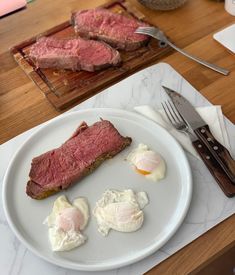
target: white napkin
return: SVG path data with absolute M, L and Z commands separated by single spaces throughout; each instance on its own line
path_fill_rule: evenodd
M 134 107 L 135 111 L 141 114 L 157 123 L 166 129 L 169 133 L 173 135 L 183 147 L 186 150 L 199 159 L 200 159 L 199 155 L 195 150 L 188 136 L 180 132 L 173 128 L 166 116 L 163 110 L 156 110 L 149 106 L 145 105 L 139 106 Z M 196 108 L 197 111 L 209 126 L 212 133 L 219 142 L 225 146 L 228 150 L 230 149 L 228 137 L 226 129 L 224 122 L 221 106 L 210 106 L 206 107 L 202 107 Z

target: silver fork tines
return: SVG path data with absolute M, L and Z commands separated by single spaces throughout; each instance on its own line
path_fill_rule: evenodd
M 168 100 L 163 103 L 161 103 L 161 104 L 166 115 L 169 121 L 175 129 L 185 134 L 187 134 L 192 142 L 198 139 L 197 138 L 197 137 L 184 119 L 175 106 L 170 100 Z
M 164 37 L 160 36 L 159 35 L 161 31 L 158 28 L 154 27 L 139 27 L 135 32 L 135 33 L 148 35 L 159 40 L 164 40 Z
M 141 32 L 139 31 L 150 32 L 156 32 L 157 29 L 158 31 L 158 28 L 152 27 L 140 27 L 134 32 Z
M 173 104 L 173 103 L 168 100 L 167 102 L 161 103 L 164 111 L 168 119 L 173 126 L 175 128 L 179 131 L 187 133 L 189 129 L 189 128 L 187 124 L 181 115 L 178 111 Z

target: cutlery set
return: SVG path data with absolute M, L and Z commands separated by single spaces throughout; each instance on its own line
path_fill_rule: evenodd
M 165 91 L 170 98 L 171 99 L 161 104 L 170 122 L 175 129 L 188 135 L 195 149 L 198 153 L 212 175 L 215 179 L 227 197 L 231 197 L 235 195 L 235 160 L 231 156 L 228 150 L 221 144 L 217 141 L 210 131 L 209 127 L 196 111 L 189 101 L 188 101 L 182 96 L 178 93 L 164 86 L 162 86 Z
M 196 111 L 192 105 L 183 97 L 178 93 L 166 87 L 162 86 L 170 98 L 171 100 L 161 104 L 168 118 L 168 119 L 175 129 L 188 135 L 195 149 L 198 153 L 210 172 L 217 182 L 227 197 L 235 196 L 235 161 L 231 156 L 228 150 L 221 144 L 217 141 L 210 131 L 209 127 Z M 153 27 L 139 27 L 135 32 L 140 34 L 144 34 L 152 37 L 158 40 L 162 43 L 171 47 L 185 56 L 215 71 L 224 75 L 228 75 L 229 71 L 216 65 L 203 60 L 190 54 L 179 48 L 169 40 L 165 34 L 159 28 Z

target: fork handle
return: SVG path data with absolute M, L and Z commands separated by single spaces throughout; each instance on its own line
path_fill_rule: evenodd
M 192 142 L 192 143 L 195 149 L 198 153 L 207 167 L 211 174 L 217 182 L 220 187 L 224 193 L 227 197 L 231 197 L 235 196 L 235 186 L 231 181 L 227 175 L 213 156 L 207 147 L 198 139 Z
M 166 43 L 174 49 L 182 54 L 187 57 L 211 69 L 224 75 L 228 75 L 229 74 L 229 70 L 225 69 L 214 64 L 208 63 L 210 62 L 205 61 L 200 58 L 194 56 L 177 47 L 177 46 L 172 43 L 167 39 Z

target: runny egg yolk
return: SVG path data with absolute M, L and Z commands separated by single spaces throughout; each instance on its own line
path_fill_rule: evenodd
M 151 173 L 151 172 L 139 169 L 136 167 L 137 172 L 143 175 L 147 175 Z

